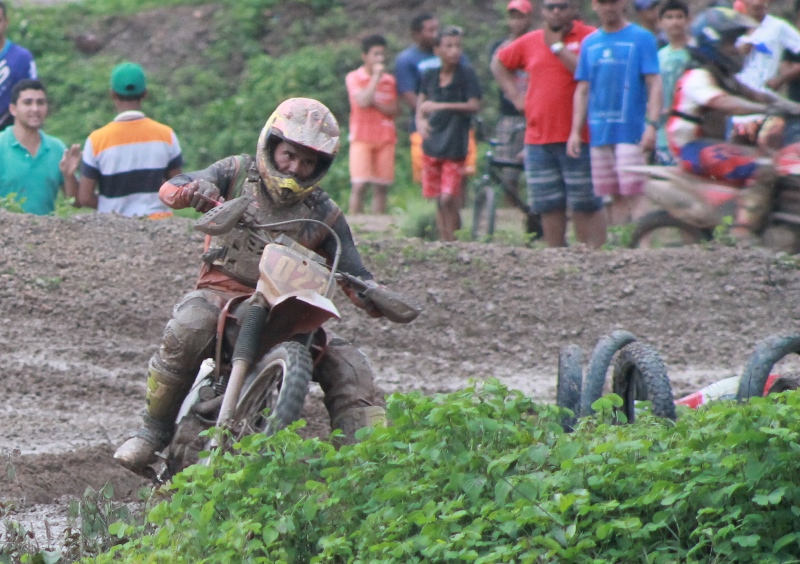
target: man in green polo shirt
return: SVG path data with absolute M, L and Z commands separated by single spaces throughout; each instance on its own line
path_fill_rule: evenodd
M 6 197 L 13 194 L 16 200 L 21 201 L 23 212 L 41 215 L 53 213 L 59 189 L 63 188 L 66 197 L 76 197 L 78 185 L 75 173 L 80 163 L 81 156 L 80 147 L 77 143 L 68 149 L 62 141 L 40 131 L 48 110 L 45 88 L 39 80 L 26 79 L 19 82 L 12 89 L 9 111 L 15 118 L 15 124 L 0 132 L 0 197 Z

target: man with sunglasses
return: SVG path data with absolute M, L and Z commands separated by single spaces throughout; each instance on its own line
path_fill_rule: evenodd
M 644 176 L 624 171 L 626 166 L 647 164 L 647 156 L 654 150 L 662 105 L 662 88 L 655 36 L 647 30 L 626 20 L 625 13 L 628 0 L 592 0 L 592 6 L 600 21 L 602 27 L 583 41 L 575 75 L 578 84 L 575 92 L 572 126 L 568 144 L 568 155 L 577 158 L 581 149 L 581 131 L 588 115 L 591 143 L 590 153 L 593 186 L 597 196 L 612 198 L 609 208 L 609 221 L 611 225 L 621 225 L 630 222 L 642 213 Z
M 525 167 L 529 198 L 534 211 L 541 214 L 544 239 L 550 247 L 561 247 L 566 245 L 567 207 L 571 210 L 577 240 L 593 247 L 600 247 L 605 240 L 605 220 L 602 211 L 602 200 L 593 194 L 588 148 L 584 146 L 572 157 L 566 153 L 573 111 L 572 102 L 576 84 L 573 76 L 582 40 L 596 30 L 577 19 L 577 0 L 544 0 L 542 6 L 543 28 L 524 35 L 498 51 L 491 63 L 491 68 L 503 91 L 526 118 L 525 145 Z M 525 95 L 514 88 L 514 71 L 524 70 L 532 77 Z M 586 127 L 582 132 L 583 142 L 588 140 Z

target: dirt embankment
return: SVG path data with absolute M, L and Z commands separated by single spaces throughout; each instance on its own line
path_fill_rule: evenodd
M 431 393 L 464 387 L 470 378 L 495 376 L 541 401 L 554 401 L 558 348 L 571 342 L 588 352 L 600 337 L 615 329 L 627 329 L 662 353 L 678 396 L 718 379 L 739 373 L 755 343 L 768 334 L 800 330 L 800 271 L 793 257 L 778 258 L 763 249 L 716 247 L 650 251 L 535 250 L 491 244 L 464 243 L 444 244 L 390 238 L 388 234 L 356 230 L 364 260 L 380 282 L 417 298 L 426 308 L 418 320 L 406 327 L 368 318 L 339 296 L 336 301 L 345 318 L 330 329 L 358 344 L 371 357 L 378 386 L 385 393 L 418 389 Z M 187 220 L 176 218 L 156 222 L 90 214 L 64 219 L 23 216 L 0 211 L 3 239 L 0 249 L 0 361 L 3 366 L 0 439 L 0 465 L 11 464 L 16 473 L 0 472 L 0 501 L 13 501 L 20 511 L 9 518 L 39 524 L 48 514 L 65 515 L 65 496 L 80 496 L 89 484 L 97 490 L 110 480 L 118 499 L 132 501 L 143 481 L 117 467 L 110 458 L 114 448 L 136 425 L 143 405 L 145 368 L 175 302 L 194 285 L 202 242 Z M 314 389 L 306 405 L 311 434 L 324 434 L 328 428 L 318 389 Z

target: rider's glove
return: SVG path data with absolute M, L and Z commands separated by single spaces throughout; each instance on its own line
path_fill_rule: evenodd
M 220 190 L 211 182 L 205 179 L 194 180 L 182 188 L 186 197 L 191 197 L 190 204 L 194 209 L 200 212 L 205 212 L 216 206 L 215 201 L 219 201 L 220 195 Z
M 373 302 L 364 296 L 364 294 L 345 282 L 342 285 L 342 290 L 355 305 L 366 312 L 370 317 L 377 318 L 383 317 L 383 313 L 375 306 Z M 363 281 L 369 289 L 380 286 L 372 280 Z

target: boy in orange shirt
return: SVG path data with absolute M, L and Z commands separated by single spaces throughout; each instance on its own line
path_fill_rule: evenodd
M 373 213 L 382 214 L 386 212 L 388 188 L 393 183 L 396 137 L 394 119 L 399 109 L 395 77 L 386 72 L 384 62 L 387 42 L 382 35 L 371 35 L 362 40 L 362 56 L 363 65 L 346 75 L 346 83 L 351 110 L 349 125 L 350 131 L 349 138 L 350 142 L 349 161 L 352 188 L 349 203 L 349 214 L 363 214 L 363 203 L 365 192 L 370 184 L 375 187 L 371 206 Z

